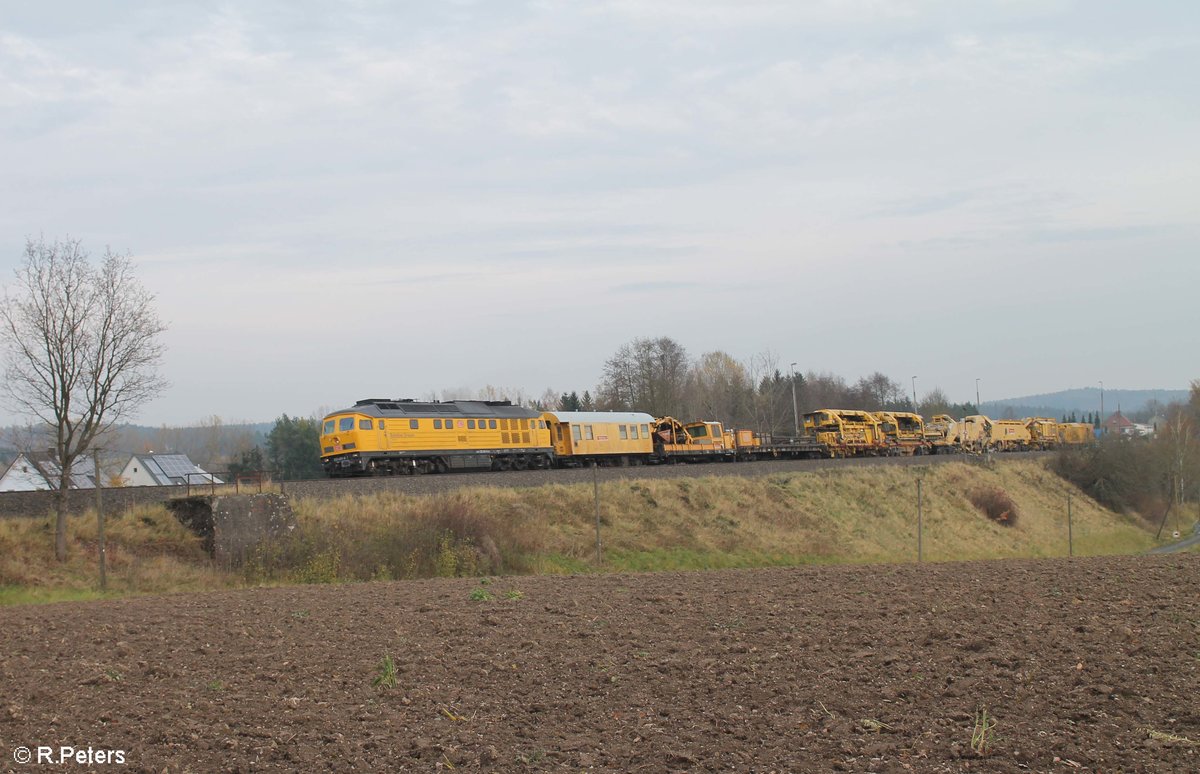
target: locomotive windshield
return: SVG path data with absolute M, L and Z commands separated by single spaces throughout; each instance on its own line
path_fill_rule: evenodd
M 333 419 L 326 419 L 323 424 L 323 434 L 328 435 L 333 433 L 335 424 Z

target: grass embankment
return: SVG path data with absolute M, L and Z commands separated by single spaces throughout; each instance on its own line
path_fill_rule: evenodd
M 212 566 L 197 537 L 180 524 L 162 505 L 139 506 L 106 520 L 106 557 L 108 592 L 101 592 L 98 587 L 98 526 L 94 511 L 68 520 L 68 560 L 59 564 L 54 557 L 54 521 L 52 515 L 41 519 L 0 519 L 0 605 L 98 598 L 136 593 L 159 593 L 215 588 L 236 585 L 240 579 Z
M 263 583 L 314 582 L 511 573 L 556 573 L 724 568 L 828 562 L 915 561 L 917 542 L 915 471 L 911 468 L 881 466 L 806 473 L 780 473 L 757 478 L 723 477 L 614 481 L 599 486 L 604 565 L 595 563 L 595 507 L 591 485 L 553 485 L 531 489 L 477 488 L 431 497 L 380 494 L 323 499 L 299 498 L 293 502 L 299 527 L 289 539 L 265 545 L 247 566 L 235 571 L 213 568 L 192 537 L 160 507 L 141 508 L 109 521 L 109 587 L 119 593 L 150 593 Z M 927 561 L 1067 555 L 1066 500 L 1072 494 L 1075 555 L 1140 552 L 1153 544 L 1153 532 L 1144 522 L 1107 511 L 1034 461 L 1002 461 L 990 469 L 957 463 L 924 468 L 923 549 Z M 96 594 L 95 516 L 83 516 L 71 521 L 71 559 L 65 564 L 54 563 L 50 522 L 10 521 L 0 523 L 0 602 Z

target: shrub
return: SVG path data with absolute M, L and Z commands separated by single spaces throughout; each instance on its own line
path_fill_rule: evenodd
M 1015 526 L 1019 514 L 1017 505 L 1004 490 L 997 487 L 983 487 L 970 492 L 968 497 L 972 504 L 990 519 L 1004 526 Z

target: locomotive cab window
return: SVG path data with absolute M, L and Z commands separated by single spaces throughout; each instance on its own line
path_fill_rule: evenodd
M 355 422 L 353 417 L 343 417 L 339 419 L 338 430 L 341 432 L 348 432 L 353 430 Z
M 373 421 L 370 419 L 363 419 L 359 421 L 359 430 L 373 430 Z
M 323 428 L 323 434 L 327 435 L 333 433 L 335 428 L 335 420 L 329 419 L 324 421 Z
M 494 419 L 490 419 L 492 420 L 488 420 L 488 423 L 489 429 L 496 429 L 497 427 L 497 421 Z

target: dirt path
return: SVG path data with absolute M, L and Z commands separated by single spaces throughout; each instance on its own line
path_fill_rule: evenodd
M 662 771 L 1200 771 L 1198 675 L 1200 668 L 1200 556 L 812 568 L 677 574 L 497 579 L 485 587 L 492 600 L 472 600 L 473 579 L 259 590 L 0 610 L 0 767 L 23 772 L 65 769 L 13 763 L 17 745 L 123 750 L 128 764 L 98 770 L 167 771 L 531 770 Z M 971 750 L 977 712 L 985 707 L 996 724 L 983 757 Z M 397 685 L 389 690 L 371 687 L 384 654 L 394 656 Z

